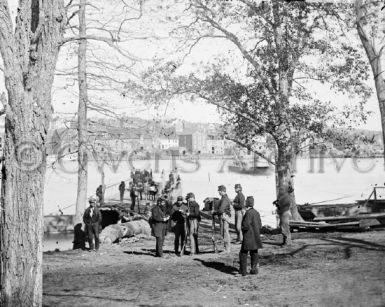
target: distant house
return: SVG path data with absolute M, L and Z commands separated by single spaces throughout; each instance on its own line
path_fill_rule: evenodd
M 185 131 L 183 132 L 178 134 L 178 145 L 179 147 L 183 147 L 190 153 L 200 153 L 206 150 L 206 135 L 203 133 L 199 131 Z
M 175 148 L 179 147 L 179 140 L 176 138 L 159 138 L 158 143 L 159 141 L 159 145 L 158 149 L 162 150 L 166 150 L 172 148 L 176 149 Z
M 207 139 L 206 146 L 206 153 L 214 155 L 224 155 L 226 146 L 225 145 L 225 140 L 223 139 Z

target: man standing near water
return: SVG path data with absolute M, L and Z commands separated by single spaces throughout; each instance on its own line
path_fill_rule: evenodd
M 233 206 L 235 213 L 235 225 L 237 234 L 237 238 L 236 242 L 239 244 L 242 243 L 243 238 L 241 226 L 242 222 L 243 215 L 245 208 L 245 198 L 242 192 L 242 188 L 240 184 L 235 184 L 235 191 L 237 194 L 233 202 Z
M 119 186 L 120 197 L 120 201 L 123 205 L 124 194 L 125 190 L 125 182 L 123 181 L 122 180 Z
M 222 237 L 224 241 L 224 252 L 226 253 L 230 253 L 230 239 L 229 226 L 231 215 L 231 203 L 229 198 L 226 193 L 226 187 L 222 185 L 218 186 L 218 192 L 221 197 L 218 207 L 217 211 L 215 211 L 211 214 L 218 216 L 220 221 L 220 228 Z
M 85 224 L 86 228 L 86 232 L 88 236 L 90 251 L 97 251 L 99 248 L 99 226 L 102 220 L 102 217 L 100 211 L 96 205 L 96 199 L 92 197 L 89 200 L 89 206 L 85 211 L 84 215 L 83 216 L 83 221 Z M 93 241 L 95 237 L 95 247 Z

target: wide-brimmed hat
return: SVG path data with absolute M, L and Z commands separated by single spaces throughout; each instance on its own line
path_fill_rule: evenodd
M 253 207 L 254 205 L 254 200 L 253 196 L 248 196 L 246 199 L 246 207 Z
M 218 191 L 221 191 L 226 192 L 226 187 L 224 185 L 220 185 L 219 187 L 218 185 Z

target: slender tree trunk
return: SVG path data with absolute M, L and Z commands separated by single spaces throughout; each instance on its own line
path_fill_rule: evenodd
M 14 31 L 6 0 L 0 0 L 0 50 L 4 65 L 5 84 L 8 95 L 8 104 L 6 108 L 4 156 L 1 197 L 0 224 L 0 306 L 42 306 L 42 259 L 43 221 L 43 200 L 46 164 L 46 138 L 52 113 L 51 100 L 51 89 L 65 20 L 62 0 L 44 0 L 20 1 Z
M 366 19 L 377 18 L 381 17 L 381 13 L 372 14 L 372 16 L 365 16 L 366 12 L 370 13 L 370 9 L 368 11 L 364 6 L 362 0 L 356 0 L 355 6 L 356 10 L 356 23 L 357 29 L 359 36 L 368 58 L 372 69 L 379 106 L 381 117 L 382 130 L 384 150 L 384 160 L 385 158 L 385 85 L 384 72 L 382 69 L 381 61 L 382 55 L 380 48 L 384 48 L 385 44 L 383 42 L 382 46 L 379 41 L 375 46 L 375 39 L 370 37 L 368 33 L 365 30 L 365 23 L 371 21 Z M 365 2 L 365 7 L 370 8 L 369 3 L 371 2 Z M 380 10 L 379 6 L 374 8 Z M 382 21 L 378 20 L 379 24 Z M 384 36 L 385 34 L 381 34 Z
M 78 73 L 79 95 L 78 118 L 78 182 L 76 206 L 75 225 L 82 223 L 82 217 L 86 208 L 87 198 L 87 187 L 88 165 L 87 140 L 87 103 L 88 99 L 87 90 L 86 67 L 86 55 L 87 41 L 85 38 L 79 40 L 78 57 Z M 86 23 L 85 14 L 86 0 L 80 0 L 79 5 L 79 37 L 86 37 Z

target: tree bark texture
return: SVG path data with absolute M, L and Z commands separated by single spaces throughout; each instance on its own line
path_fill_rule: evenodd
M 43 229 L 43 199 L 46 164 L 46 138 L 52 113 L 51 92 L 57 58 L 63 34 L 65 17 L 62 0 L 38 0 L 20 1 L 14 31 L 7 1 L 0 0 L 0 50 L 4 65 L 5 84 L 8 96 L 8 103 L 6 108 L 4 156 L 1 197 L 0 220 L 0 306 L 42 306 L 42 251 Z
M 293 177 L 293 162 L 296 157 L 294 150 L 293 150 L 291 142 L 285 143 L 280 143 L 280 141 L 277 145 L 278 148 L 276 158 L 276 184 L 277 198 L 280 193 L 284 192 L 288 192 L 291 187 L 293 190 L 290 194 L 292 200 L 292 204 L 290 208 L 291 213 L 293 221 L 303 221 L 303 217 L 299 214 L 295 198 Z
M 86 19 L 85 14 L 86 4 L 86 0 L 80 0 L 79 5 L 79 35 L 80 37 L 78 51 L 78 78 L 79 94 L 78 117 L 78 181 L 75 220 L 75 226 L 80 223 L 82 223 L 82 219 L 87 203 L 87 178 L 88 174 L 87 129 L 87 104 L 88 100 L 87 89 L 86 66 L 86 51 L 87 47 L 86 32 Z
M 380 2 L 378 1 L 366 1 L 364 5 L 362 0 L 356 0 L 355 6 L 356 12 L 356 25 L 359 36 L 368 58 L 372 69 L 376 91 L 381 117 L 383 144 L 385 144 L 385 85 L 384 72 L 382 69 L 381 61 L 382 53 L 385 47 L 385 43 L 376 42 L 365 30 L 365 26 L 366 22 L 370 25 L 370 18 L 376 18 L 377 14 L 381 14 L 381 12 L 376 12 L 375 14 L 371 14 L 370 10 L 370 3 Z M 382 3 L 381 1 L 381 6 L 376 9 L 381 10 Z M 385 158 L 385 145 L 384 147 L 384 160 Z M 369 7 L 368 11 L 366 7 Z M 383 11 L 382 14 L 385 14 Z
M 290 70 L 289 60 L 289 54 L 284 36 L 282 27 L 285 25 L 279 12 L 279 2 L 273 2 L 273 14 L 275 22 L 274 28 L 274 38 L 276 47 L 276 51 L 278 55 L 278 110 L 280 118 L 280 123 L 272 134 L 273 134 L 277 146 L 276 167 L 276 186 L 277 198 L 280 192 L 289 192 L 292 199 L 292 204 L 290 208 L 293 220 L 298 221 L 304 221 L 300 214 L 299 214 L 295 199 L 294 190 L 290 192 L 290 188 L 294 189 L 293 174 L 293 167 L 296 156 L 294 148 L 295 143 L 292 136 L 293 132 L 289 124 L 290 120 L 286 118 L 287 114 L 286 109 L 289 104 L 290 90 L 292 82 L 292 74 Z

